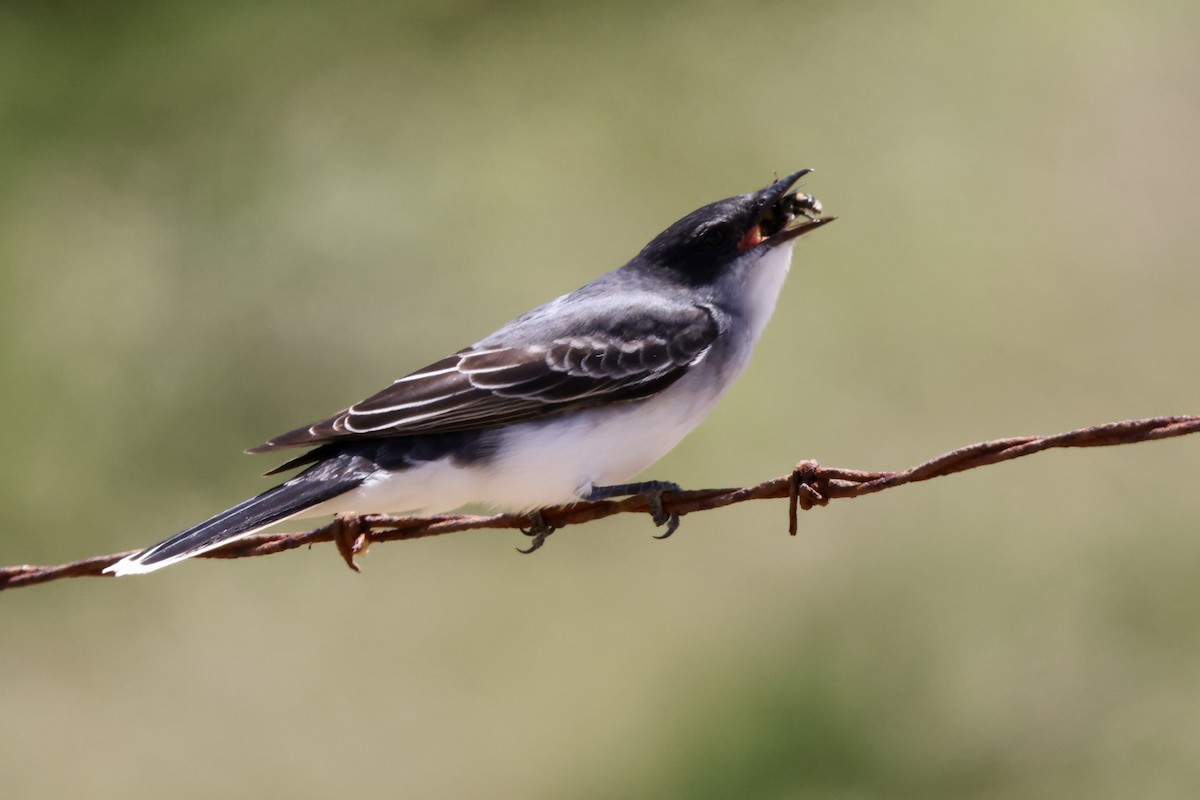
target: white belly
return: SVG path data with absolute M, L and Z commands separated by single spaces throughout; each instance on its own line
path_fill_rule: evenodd
M 512 433 L 486 487 L 486 504 L 523 510 L 570 501 L 587 495 L 593 487 L 626 483 L 661 459 L 701 422 L 720 396 L 712 393 L 699 394 L 678 383 L 659 396 L 640 403 L 636 410 L 621 407 L 574 417 L 567 421 Z
M 588 494 L 593 486 L 625 483 L 662 458 L 707 415 L 721 394 L 690 386 L 699 376 L 689 375 L 656 397 L 607 409 L 568 415 L 562 418 L 512 426 L 502 440 L 495 457 L 473 465 L 458 465 L 449 460 L 429 462 L 398 472 L 380 472 L 358 488 L 304 511 L 303 517 L 341 512 L 374 513 L 408 512 L 441 513 L 475 502 L 505 511 L 523 511 L 575 501 Z

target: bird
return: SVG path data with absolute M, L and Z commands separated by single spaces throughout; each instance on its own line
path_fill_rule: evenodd
M 278 435 L 245 452 L 265 454 L 296 447 L 307 451 L 265 474 L 272 475 L 303 467 L 296 476 L 110 566 L 106 571 L 117 576 L 153 572 L 296 517 L 398 512 L 442 513 L 473 503 L 530 516 L 534 551 L 551 531 L 538 510 L 570 502 L 640 494 L 646 495 L 655 523 L 673 532 L 679 518 L 662 512 L 661 492 L 679 488 L 668 481 L 627 483 L 672 450 L 708 414 L 743 371 L 776 305 L 798 239 L 837 218 L 823 215 L 819 200 L 794 188 L 809 168 L 776 179 L 762 189 L 707 204 L 671 224 L 622 266 L 511 321 L 480 341 L 395 380 L 382 390 L 328 418 Z

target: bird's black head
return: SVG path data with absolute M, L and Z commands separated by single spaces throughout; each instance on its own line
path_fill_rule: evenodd
M 728 198 L 700 208 L 679 220 L 653 239 L 634 260 L 654 269 L 669 269 L 694 286 L 713 282 L 725 268 L 746 256 L 757 258 L 772 248 L 796 238 L 837 218 L 817 216 L 823 211 L 820 202 L 810 195 L 789 191 L 799 179 L 812 170 L 804 169 L 772 183 L 760 191 Z

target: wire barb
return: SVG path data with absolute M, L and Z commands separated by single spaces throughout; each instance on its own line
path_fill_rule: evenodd
M 363 516 L 350 513 L 340 513 L 335 516 L 331 527 L 334 542 L 340 555 L 348 567 L 356 573 L 360 573 L 361 569 L 356 562 L 356 555 L 365 555 L 370 544 L 368 536 L 368 530 L 363 523 Z
M 855 497 L 1018 458 L 1053 448 L 1114 446 L 1182 436 L 1200 432 L 1200 416 L 1168 416 L 1102 424 L 1045 437 L 1029 436 L 986 441 L 960 448 L 900 472 L 875 472 L 823 467 L 811 460 L 800 461 L 790 474 L 749 487 L 668 492 L 662 503 L 665 514 L 681 515 L 755 500 L 789 498 L 789 533 L 796 535 L 798 511 L 826 505 L 834 498 Z M 528 516 L 514 514 L 489 515 L 443 515 L 427 517 L 376 515 L 358 516 L 352 524 L 341 518 L 311 531 L 254 535 L 202 554 L 198 558 L 238 558 L 267 555 L 322 542 L 335 541 L 347 563 L 357 571 L 353 556 L 365 554 L 368 545 L 378 542 L 408 540 L 478 529 L 519 529 L 528 524 Z M 33 585 L 71 577 L 109 577 L 102 570 L 137 551 L 132 550 L 53 566 L 20 565 L 0 568 L 0 590 Z M 651 510 L 645 494 L 617 500 L 593 500 L 541 510 L 555 520 L 555 528 L 582 523 L 622 513 L 646 513 Z

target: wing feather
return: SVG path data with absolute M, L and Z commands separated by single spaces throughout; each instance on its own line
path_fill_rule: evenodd
M 634 329 L 558 337 L 543 343 L 468 348 L 401 378 L 381 391 L 327 419 L 276 437 L 247 452 L 263 452 L 290 447 L 314 447 L 337 440 L 463 431 L 529 420 L 589 406 L 644 398 L 660 392 L 684 374 L 689 366 L 703 358 L 721 330 L 710 308 L 704 306 L 673 307 L 666 319 L 653 319 L 653 333 L 646 333 L 647 319 L 639 319 Z

